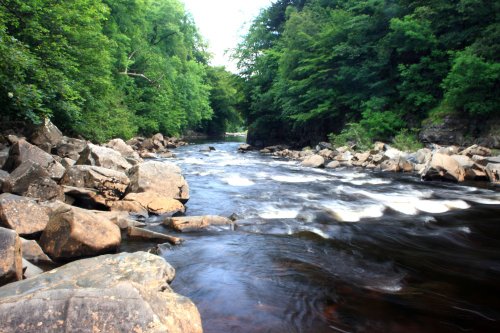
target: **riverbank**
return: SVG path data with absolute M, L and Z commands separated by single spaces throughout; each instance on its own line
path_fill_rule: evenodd
M 471 181 L 488 182 L 496 186 L 500 185 L 500 155 L 492 157 L 492 150 L 478 145 L 474 145 L 467 147 L 430 145 L 413 153 L 401 151 L 381 142 L 376 142 L 370 151 L 357 152 L 351 147 L 333 147 L 330 143 L 322 142 L 317 145 L 315 149 L 307 148 L 300 150 L 293 150 L 281 145 L 271 146 L 261 149 L 259 153 L 300 161 L 303 166 L 318 168 L 326 168 L 333 169 L 341 167 L 356 167 L 391 172 L 411 172 L 420 175 L 423 180 L 437 180 L 457 182 Z M 255 150 L 251 145 L 243 144 L 237 149 L 241 152 Z
M 203 227 L 209 224 L 232 224 L 228 218 L 208 217 L 175 218 L 186 211 L 184 205 L 190 198 L 189 187 L 178 166 L 166 160 L 174 156 L 172 149 L 188 144 L 175 138 L 167 138 L 159 133 L 150 138 L 135 138 L 126 142 L 117 138 L 104 145 L 96 145 L 80 139 L 65 137 L 52 123 L 48 122 L 21 137 L 12 131 L 5 132 L 0 138 L 0 332 L 61 332 L 71 330 L 164 332 L 202 332 L 202 325 L 198 310 L 190 300 L 175 293 L 169 285 L 175 277 L 175 270 L 162 258 L 146 252 L 147 245 L 141 246 L 142 250 L 131 254 L 119 253 L 123 242 L 170 243 L 175 246 L 184 242 L 179 233 L 187 229 Z M 166 231 L 153 231 L 143 228 L 151 217 L 163 222 Z M 74 303 L 76 307 L 66 307 L 67 302 Z

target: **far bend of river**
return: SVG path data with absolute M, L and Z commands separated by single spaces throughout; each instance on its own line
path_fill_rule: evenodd
M 205 332 L 223 333 L 228 332 L 405 332 L 500 332 L 500 192 L 486 185 L 482 188 L 439 182 L 423 182 L 415 175 L 372 172 L 360 169 L 327 170 L 303 168 L 296 162 L 261 155 L 257 152 L 237 154 L 238 143 L 212 144 L 217 150 L 208 154 L 199 151 L 207 145 L 191 145 L 177 149 L 175 162 L 182 168 L 190 186 L 191 198 L 187 205 L 187 215 L 230 215 L 234 213 L 240 218 L 235 228 L 213 228 L 205 231 L 182 234 L 185 244 L 175 247 L 161 246 L 163 257 L 175 267 L 177 276 L 172 285 L 174 291 L 192 299 L 200 310 Z

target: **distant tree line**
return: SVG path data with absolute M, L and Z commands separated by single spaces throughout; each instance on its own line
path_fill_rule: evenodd
M 76 134 L 99 142 L 114 137 L 130 137 L 138 133 L 145 135 L 160 132 L 169 135 L 178 135 L 189 129 L 220 135 L 229 127 L 234 128 L 242 123 L 238 108 L 243 98 L 240 92 L 241 79 L 223 69 L 208 66 L 209 55 L 192 20 L 179 0 L 0 0 L 0 117 L 4 120 L 22 120 L 36 123 L 48 117 L 68 134 Z
M 425 121 L 437 121 L 450 114 L 477 121 L 486 121 L 500 112 L 500 21 L 500 2 L 486 0 L 276 0 L 256 18 L 236 53 L 244 81 L 245 107 L 250 139 L 269 143 L 288 141 L 304 144 L 325 140 L 328 134 L 340 141 L 361 136 L 361 141 L 377 139 L 388 140 L 399 135 L 409 135 Z

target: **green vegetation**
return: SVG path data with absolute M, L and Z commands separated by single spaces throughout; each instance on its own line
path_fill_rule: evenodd
M 431 121 L 438 121 L 448 114 L 458 114 L 472 121 L 484 121 L 500 109 L 500 73 L 499 54 L 500 24 L 499 19 L 500 5 L 498 1 L 476 0 L 394 0 L 277 0 L 257 17 L 244 41 L 236 51 L 245 82 L 246 110 L 245 116 L 249 125 L 249 137 L 266 142 L 286 141 L 307 144 L 323 140 L 331 133 L 333 140 L 339 144 L 351 141 L 362 147 L 375 139 L 388 141 L 395 137 L 396 144 L 409 149 L 414 148 L 415 135 L 404 129 L 418 128 L 431 115 Z
M 417 135 L 414 131 L 410 131 L 407 129 L 403 129 L 393 138 L 393 146 L 399 150 L 413 152 L 423 148 L 422 142 L 419 142 Z
M 51 117 L 56 125 L 69 134 L 78 134 L 96 141 L 101 141 L 114 137 L 131 137 L 137 133 L 152 134 L 158 131 L 168 135 L 177 135 L 188 129 L 198 129 L 212 133 L 224 130 L 226 125 L 240 121 L 236 107 L 239 100 L 237 92 L 229 89 L 231 74 L 222 69 L 213 69 L 208 66 L 208 56 L 195 26 L 179 0 L 76 0 L 70 1 L 48 0 L 0 0 L 0 100 L 2 120 L 24 120 L 38 122 L 45 117 Z M 211 119 L 224 126 L 212 124 Z

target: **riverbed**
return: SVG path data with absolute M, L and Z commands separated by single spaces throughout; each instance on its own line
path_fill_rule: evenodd
M 303 168 L 296 162 L 261 155 L 257 152 L 237 153 L 238 142 L 210 143 L 216 150 L 209 153 L 200 151 L 207 144 L 186 146 L 176 150 L 174 162 L 180 166 L 190 186 L 191 198 L 187 205 L 187 215 L 235 215 L 238 219 L 235 227 L 214 227 L 204 231 L 181 234 L 186 241 L 180 246 L 160 245 L 162 256 L 176 268 L 177 276 L 172 285 L 175 291 L 192 299 L 200 310 L 205 332 L 494 332 L 500 329 L 500 194 L 495 187 L 437 182 L 422 182 L 417 175 L 374 172 L 352 168 L 331 170 Z M 143 245 L 128 245 L 131 250 Z

